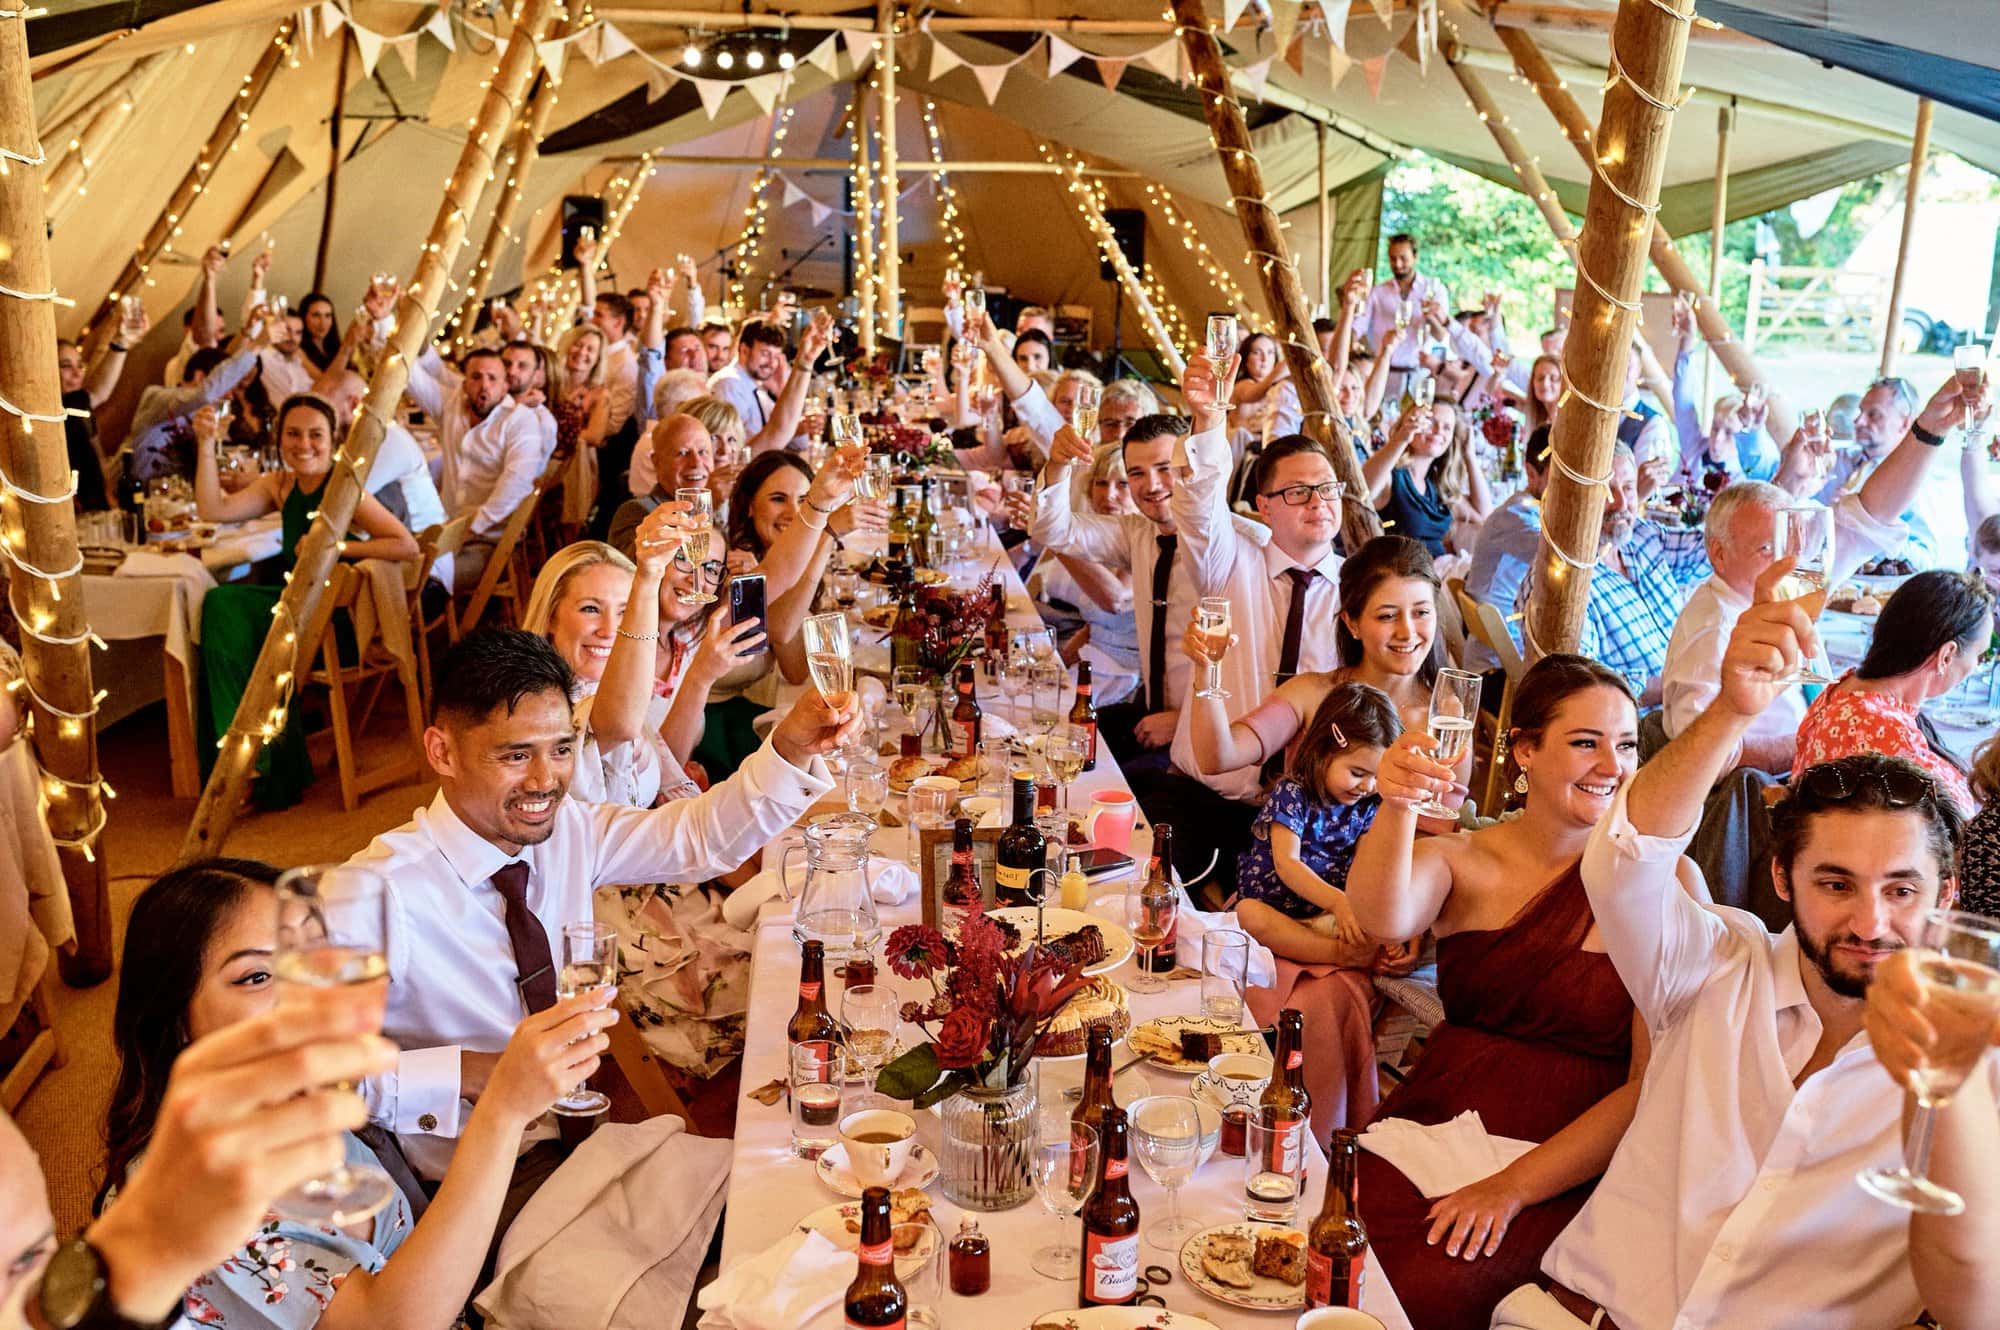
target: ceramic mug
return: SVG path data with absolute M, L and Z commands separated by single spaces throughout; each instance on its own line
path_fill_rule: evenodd
M 1130 854 L 1136 818 L 1136 805 L 1133 795 L 1127 791 L 1107 790 L 1092 794 L 1090 809 L 1084 820 L 1084 834 L 1097 846 L 1126 854 Z
M 1194 1088 L 1212 1095 L 1220 1107 L 1236 1106 L 1250 1109 L 1255 1108 L 1272 1075 L 1274 1062 L 1270 1057 L 1252 1053 L 1223 1053 L 1210 1060 L 1207 1070 L 1197 1076 Z
M 847 1115 L 840 1123 L 840 1131 L 850 1169 L 862 1186 L 890 1186 L 902 1173 L 916 1142 L 916 1122 L 907 1114 L 893 1110 L 868 1110 Z
M 1295 1330 L 1384 1330 L 1383 1322 L 1366 1312 L 1350 1308 L 1326 1307 L 1307 1311 L 1295 1321 Z

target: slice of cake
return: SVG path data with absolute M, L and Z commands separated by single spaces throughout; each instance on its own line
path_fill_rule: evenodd
M 1253 1283 L 1252 1261 L 1253 1245 L 1249 1237 L 1240 1233 L 1225 1231 L 1209 1234 L 1204 1240 L 1201 1256 L 1202 1270 L 1219 1282 L 1229 1287 L 1248 1289 Z
M 1220 1033 L 1215 1031 L 1184 1028 L 1179 1031 L 1180 1053 L 1184 1059 L 1205 1064 L 1223 1051 Z
M 1289 1229 L 1261 1230 L 1256 1234 L 1252 1268 L 1255 1274 L 1278 1279 L 1290 1285 L 1302 1285 L 1306 1277 L 1306 1237 L 1301 1231 Z
M 1125 992 L 1121 986 L 1102 975 L 1089 980 L 1049 1021 L 1036 1046 L 1037 1056 L 1058 1057 L 1074 1056 L 1085 1052 L 1089 1029 L 1101 1025 L 1108 1026 L 1114 1040 L 1124 1037 L 1131 1029 L 1131 1018 Z

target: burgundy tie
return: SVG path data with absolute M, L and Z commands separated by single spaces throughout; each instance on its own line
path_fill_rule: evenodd
M 1296 674 L 1301 650 L 1307 590 L 1321 576 L 1316 569 L 1297 567 L 1286 570 L 1286 574 L 1293 582 L 1281 649 L 1281 658 L 1275 680 L 1276 684 L 1282 684 Z
M 490 881 L 503 898 L 505 905 L 505 924 L 517 967 L 517 985 L 529 1015 L 542 1011 L 555 1004 L 557 984 L 548 936 L 541 922 L 528 906 L 525 893 L 530 870 L 525 863 L 514 862 L 505 865 L 493 874 Z

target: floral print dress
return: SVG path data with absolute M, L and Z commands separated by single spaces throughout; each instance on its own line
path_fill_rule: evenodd
M 1853 688 L 1851 670 L 1828 687 L 1809 706 L 1799 729 L 1793 770 L 1798 773 L 1815 764 L 1861 753 L 1876 753 L 1905 758 L 1919 765 L 1969 818 L 1979 807 L 1962 772 L 1931 749 L 1918 722 L 1918 709 L 1895 697 Z

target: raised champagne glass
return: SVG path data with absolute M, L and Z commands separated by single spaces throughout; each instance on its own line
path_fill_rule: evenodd
M 1426 728 L 1437 746 L 1433 757 L 1444 765 L 1456 767 L 1470 747 L 1476 725 L 1482 685 L 1482 676 L 1455 669 L 1441 669 L 1434 683 Z M 1436 796 L 1429 796 L 1414 808 L 1421 816 L 1455 819 L 1458 811 L 1445 805 Z
M 565 1000 L 583 993 L 615 988 L 617 983 L 617 932 L 612 926 L 592 921 L 578 921 L 564 924 L 562 934 L 564 956 L 557 983 L 557 998 Z M 607 1095 L 580 1082 L 570 1093 L 552 1103 L 552 1110 L 559 1115 L 584 1117 L 598 1115 L 608 1110 L 610 1103 Z
M 850 625 L 844 613 L 816 615 L 805 620 L 802 626 L 809 670 L 814 685 L 829 705 L 837 708 L 845 704 L 853 690 Z
M 1099 437 L 1099 415 L 1101 403 L 1101 389 L 1096 385 L 1080 381 L 1076 386 L 1070 413 L 1070 423 L 1073 430 L 1087 446 L 1095 448 Z
M 1836 531 L 1833 510 L 1815 502 L 1779 510 L 1774 552 L 1777 558 L 1792 557 L 1796 564 L 1779 586 L 1780 595 L 1798 601 L 1809 617 L 1816 621 L 1824 608 L 1835 549 Z M 1817 661 L 1802 661 L 1797 671 L 1780 682 L 1826 684 L 1834 681 L 1828 673 L 1817 668 Z
M 1206 324 L 1205 349 L 1208 357 L 1217 368 L 1218 373 L 1230 356 L 1234 354 L 1238 343 L 1238 325 L 1234 314 L 1210 314 Z
M 712 542 L 713 522 L 712 500 L 709 491 L 702 487 L 675 489 L 675 500 L 688 506 L 682 523 L 683 539 L 683 553 L 687 562 L 697 572 L 692 590 L 679 593 L 678 598 L 682 604 L 697 605 L 714 603 L 716 595 L 707 590 L 702 570 L 709 557 Z
M 1196 628 L 1204 635 L 1212 651 L 1219 651 L 1226 647 L 1231 629 L 1231 608 L 1229 598 L 1221 596 L 1201 597 L 1196 610 Z M 1195 695 L 1204 699 L 1227 700 L 1231 695 L 1222 685 L 1220 661 L 1211 661 L 1206 664 L 1204 685 Z

